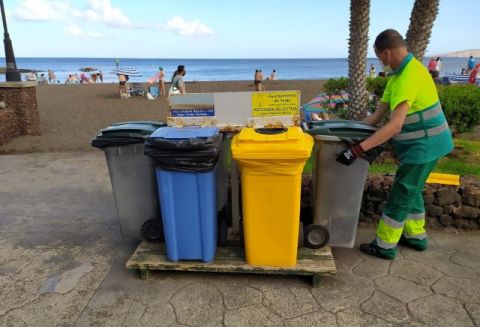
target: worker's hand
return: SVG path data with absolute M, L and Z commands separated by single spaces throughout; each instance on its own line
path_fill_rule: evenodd
M 336 161 L 341 163 L 347 166 L 351 165 L 364 151 L 360 144 L 357 144 L 352 147 L 341 152 L 337 157 Z

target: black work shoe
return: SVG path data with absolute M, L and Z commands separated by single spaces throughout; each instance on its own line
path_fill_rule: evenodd
M 403 234 L 400 239 L 398 244 L 400 245 L 409 247 L 415 250 L 420 252 L 425 251 L 428 247 L 428 242 L 426 238 L 424 239 L 407 239 Z
M 395 259 L 396 253 L 395 249 L 382 249 L 380 248 L 372 242 L 373 243 L 367 243 L 361 244 L 359 248 L 361 252 L 362 252 L 368 255 L 380 258 L 386 260 L 391 260 Z

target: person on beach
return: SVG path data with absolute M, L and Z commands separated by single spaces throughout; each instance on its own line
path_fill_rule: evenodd
M 466 74 L 469 74 L 475 67 L 475 60 L 472 55 L 471 57 L 470 55 L 470 57 L 468 61 Z
M 480 69 L 480 64 L 477 64 L 472 70 L 469 77 L 469 84 L 473 84 L 474 85 L 476 84 L 477 74 L 479 73 Z
M 435 58 L 432 57 L 429 62 L 428 65 L 428 70 L 431 75 L 434 70 L 435 72 L 436 64 Z
M 375 78 L 376 76 L 376 72 L 374 64 L 371 64 L 370 68 L 370 72 L 369 77 L 371 78 Z
M 262 83 L 264 78 L 262 70 L 256 70 L 254 80 L 255 91 L 263 91 L 264 89 L 263 85 Z
M 437 57 L 435 64 L 435 71 L 436 71 L 440 74 L 441 69 L 442 65 L 442 62 L 440 57 Z
M 260 70 L 256 70 L 254 76 L 254 87 L 255 91 L 261 91 L 261 84 L 262 82 L 260 78 L 259 71 Z
M 34 81 L 38 80 L 36 78 L 36 74 L 33 72 L 31 72 L 26 75 L 26 80 L 29 81 Z
M 277 74 L 275 69 L 274 69 L 271 74 L 270 76 L 270 80 L 276 80 L 278 79 Z
M 436 87 L 427 69 L 407 49 L 403 38 L 397 30 L 387 29 L 377 36 L 374 43 L 374 51 L 382 66 L 393 73 L 388 82 L 379 106 L 373 114 L 362 121 L 372 125 L 378 124 L 386 115 L 390 113 L 390 121 L 370 137 L 340 153 L 337 157 L 337 161 L 347 166 L 352 164 L 367 151 L 391 140 L 395 154 L 400 161 L 391 191 L 376 231 L 376 237 L 372 242 L 360 245 L 360 250 L 366 254 L 388 260 L 396 258 L 397 244 L 405 245 L 419 251 L 425 251 L 428 246 L 425 228 L 425 211 L 422 193 L 426 180 L 438 161 L 452 151 L 454 147 L 450 129 L 441 106 Z
M 121 98 L 122 96 L 127 98 L 130 96 L 129 93 L 127 83 L 127 76 L 123 74 L 117 74 L 119 82 L 119 94 Z
M 56 78 L 56 77 L 53 71 L 52 70 L 48 70 L 48 80 L 49 84 L 55 84 Z
M 158 76 L 159 84 L 159 95 L 166 94 L 165 87 L 165 73 L 163 67 L 159 67 L 159 72 Z
M 45 74 L 42 73 L 40 76 L 39 84 L 41 85 L 45 85 L 48 84 L 47 77 L 46 79 Z
M 103 83 L 103 74 L 101 70 L 99 70 L 98 76 L 100 80 L 101 83 Z
M 185 67 L 183 65 L 179 65 L 174 73 L 172 77 L 171 84 L 171 86 L 169 90 L 169 95 L 180 94 L 185 94 L 186 92 L 184 77 L 186 73 Z

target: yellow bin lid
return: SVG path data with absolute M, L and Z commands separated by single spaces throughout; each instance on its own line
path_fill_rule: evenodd
M 314 143 L 312 137 L 304 132 L 300 127 L 296 126 L 283 129 L 265 129 L 244 128 L 232 141 L 232 155 L 234 159 L 305 159 L 310 156 Z

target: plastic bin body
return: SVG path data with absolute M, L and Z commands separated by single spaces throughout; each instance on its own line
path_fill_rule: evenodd
M 239 135 L 235 136 L 232 142 L 232 156 L 239 164 L 241 172 L 242 194 L 243 222 L 246 258 L 248 264 L 260 266 L 296 266 L 298 242 L 301 188 L 301 176 L 304 165 L 310 154 L 313 144 L 312 138 L 302 132 L 300 128 L 292 127 L 287 132 L 271 135 L 258 133 L 250 128 L 243 129 Z
M 336 155 L 346 149 L 346 145 L 338 138 L 325 136 L 315 136 L 316 159 L 314 165 L 312 183 L 312 204 L 314 215 L 313 219 L 315 224 L 319 224 L 325 227 L 329 230 L 330 239 L 329 243 L 331 246 L 351 248 L 354 246 L 355 239 L 365 182 L 367 177 L 369 166 L 369 162 L 364 159 L 358 159 L 352 165 L 348 166 L 336 162 Z
M 128 239 L 141 240 L 141 226 L 146 220 L 153 219 L 157 219 L 159 210 L 156 193 L 156 184 L 155 171 L 153 160 L 143 154 L 144 150 L 143 142 L 134 144 L 104 148 L 111 181 L 118 221 L 123 239 Z
M 225 132 L 223 135 L 222 147 L 219 158 L 216 171 L 217 173 L 216 179 L 217 211 L 219 212 L 226 207 L 228 200 L 228 184 L 230 168 L 231 154 L 230 148 L 231 144 L 231 133 Z
M 354 244 L 366 178 L 370 164 L 363 158 L 359 158 L 349 167 L 335 161 L 337 155 L 347 148 L 345 139 L 358 142 L 367 138 L 376 131 L 375 127 L 362 123 L 350 121 L 323 121 L 310 124 L 307 132 L 314 136 L 315 144 L 314 155 L 315 159 L 312 175 L 312 189 L 311 196 L 313 212 L 313 223 L 321 225 L 329 230 L 329 246 L 352 248 Z
M 187 260 L 201 260 L 205 262 L 212 261 L 215 257 L 217 238 L 217 215 L 215 185 L 215 171 L 204 173 L 177 172 L 164 170 L 156 168 L 162 214 L 167 256 L 170 261 Z
M 159 215 L 155 169 L 152 158 L 144 155 L 144 137 L 161 127 L 166 126 L 164 123 L 152 121 L 128 121 L 126 122 L 116 123 L 100 131 L 99 135 L 92 140 L 92 146 L 102 149 L 105 153 L 110 176 L 117 217 L 123 240 L 141 240 L 141 228 L 144 222 L 151 219 L 159 219 Z
M 156 173 L 163 225 L 167 257 L 170 261 L 189 260 L 200 260 L 206 262 L 214 260 L 217 241 L 217 204 L 216 183 L 218 172 L 217 162 L 209 159 L 218 160 L 221 144 L 221 137 L 217 128 L 173 128 L 169 127 L 161 129 L 150 136 L 153 141 L 146 147 L 151 147 L 150 154 L 156 162 Z M 212 163 L 208 168 L 199 169 L 194 164 L 207 161 Z M 209 149 L 202 148 L 202 141 L 208 138 L 217 140 L 206 147 Z M 207 151 L 206 156 L 197 156 L 203 151 Z M 172 163 L 178 159 L 178 164 Z

